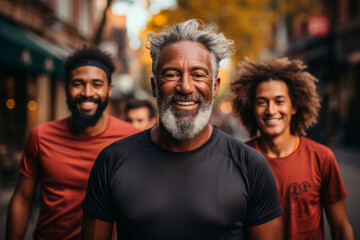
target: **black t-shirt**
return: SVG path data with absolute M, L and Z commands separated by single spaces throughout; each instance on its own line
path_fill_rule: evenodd
M 246 239 L 246 228 L 262 224 L 281 215 L 282 211 L 278 198 L 275 181 L 271 170 L 267 162 L 260 153 L 214 127 L 210 139 L 200 148 L 186 152 L 170 152 L 159 147 L 151 140 L 150 129 L 116 142 L 104 149 L 97 158 L 91 172 L 87 192 L 82 206 L 86 214 L 97 219 L 117 223 L 118 239 L 187 239 Z

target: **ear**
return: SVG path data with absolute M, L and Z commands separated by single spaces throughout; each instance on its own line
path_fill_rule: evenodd
M 151 81 L 152 93 L 153 97 L 157 98 L 155 97 L 157 97 L 156 94 L 156 85 L 154 77 L 151 77 Z
M 219 91 L 220 85 L 221 80 L 219 76 L 215 81 L 214 86 L 213 98 L 217 98 L 215 97 L 217 96 Z
M 108 96 L 112 96 L 111 95 L 113 87 L 113 85 L 112 83 L 109 87 L 108 92 Z
M 292 113 L 291 111 L 292 115 L 296 114 L 297 110 L 297 107 L 296 106 L 292 106 Z

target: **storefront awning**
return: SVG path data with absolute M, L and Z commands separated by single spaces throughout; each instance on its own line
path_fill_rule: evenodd
M 4 19 L 0 18 L 0 64 L 7 66 L 14 66 L 18 68 L 25 69 L 35 72 L 41 72 L 53 75 L 64 75 L 62 67 L 62 63 L 65 55 L 59 54 L 59 49 L 55 49 L 56 45 L 50 43 L 46 40 L 38 36 L 26 32 L 19 27 Z

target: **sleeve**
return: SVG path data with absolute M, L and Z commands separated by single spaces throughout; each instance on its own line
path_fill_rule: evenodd
M 19 173 L 26 177 L 33 179 L 37 179 L 38 178 L 39 168 L 39 151 L 38 132 L 38 128 L 34 128 L 29 134 L 25 143 L 25 145 L 23 151 L 22 157 L 19 168 Z
M 322 198 L 325 205 L 331 204 L 344 198 L 348 195 L 344 184 L 341 175 L 336 159 L 332 151 L 329 148 L 323 164 L 322 179 Z
M 248 170 L 249 190 L 249 195 L 247 217 L 246 221 L 248 227 L 260 225 L 269 221 L 279 216 L 283 213 L 278 196 L 276 184 L 273 173 L 268 163 L 264 157 L 260 153 L 255 155 L 255 158 L 251 159 L 250 162 L 251 164 Z
M 111 158 L 111 154 L 107 151 L 106 147 L 99 155 L 95 161 L 90 174 L 89 178 L 87 191 L 84 199 L 82 205 L 83 211 L 88 215 L 94 218 L 104 221 L 110 222 L 114 222 L 115 218 L 114 219 L 109 185 L 110 179 L 109 173 L 110 173 L 109 159 Z

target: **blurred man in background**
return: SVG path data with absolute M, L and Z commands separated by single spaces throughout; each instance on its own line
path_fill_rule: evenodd
M 250 137 L 255 137 L 259 131 L 260 135 L 247 143 L 262 153 L 268 161 L 274 173 L 281 203 L 284 210 L 285 239 L 298 240 L 324 240 L 322 208 L 324 207 L 333 239 L 342 240 L 354 240 L 354 233 L 346 215 L 345 198 L 347 193 L 334 155 L 330 149 L 323 145 L 304 137 L 306 129 L 316 123 L 317 111 L 320 106 L 315 84 L 318 80 L 308 72 L 303 70 L 307 67 L 300 61 L 290 61 L 286 58 L 274 60 L 270 62 L 256 62 L 246 59 L 242 62 L 239 75 L 231 85 L 234 112 L 239 117 L 249 133 Z
M 131 99 L 126 103 L 125 110 L 125 120 L 130 123 L 136 128 L 140 129 L 142 131 L 152 127 L 153 126 L 157 123 L 156 115 L 156 111 L 153 105 L 150 101 L 146 100 Z
M 133 126 L 114 117 L 104 114 L 112 90 L 111 77 L 115 67 L 110 56 L 94 47 L 85 47 L 76 51 L 65 60 L 64 65 L 66 76 L 65 88 L 67 97 L 67 103 L 71 113 L 69 117 L 40 125 L 33 129 L 27 138 L 19 171 L 20 173 L 17 185 L 9 206 L 7 222 L 6 239 L 22 239 L 27 229 L 32 202 L 38 180 L 40 182 L 41 196 L 41 205 L 37 224 L 33 235 L 35 239 L 80 239 L 80 232 L 82 216 L 82 210 L 80 206 L 86 191 L 89 174 L 94 161 L 101 150 L 110 143 L 138 132 Z
M 153 78 L 151 79 L 153 94 L 157 99 L 159 114 L 159 125 L 135 135 L 116 142 L 103 150 L 98 157 L 90 175 L 87 193 L 83 203 L 84 215 L 82 231 L 82 239 L 109 239 L 115 220 L 117 225 L 118 239 L 187 240 L 224 240 L 229 239 L 278 240 L 282 239 L 282 211 L 277 194 L 275 181 L 269 165 L 261 154 L 220 130 L 209 123 L 213 102 L 219 91 L 220 80 L 218 76 L 219 62 L 234 53 L 233 41 L 226 39 L 222 33 L 217 33 L 212 27 L 208 27 L 195 20 L 189 20 L 158 34 L 152 33 L 148 36 L 149 47 L 153 62 Z

